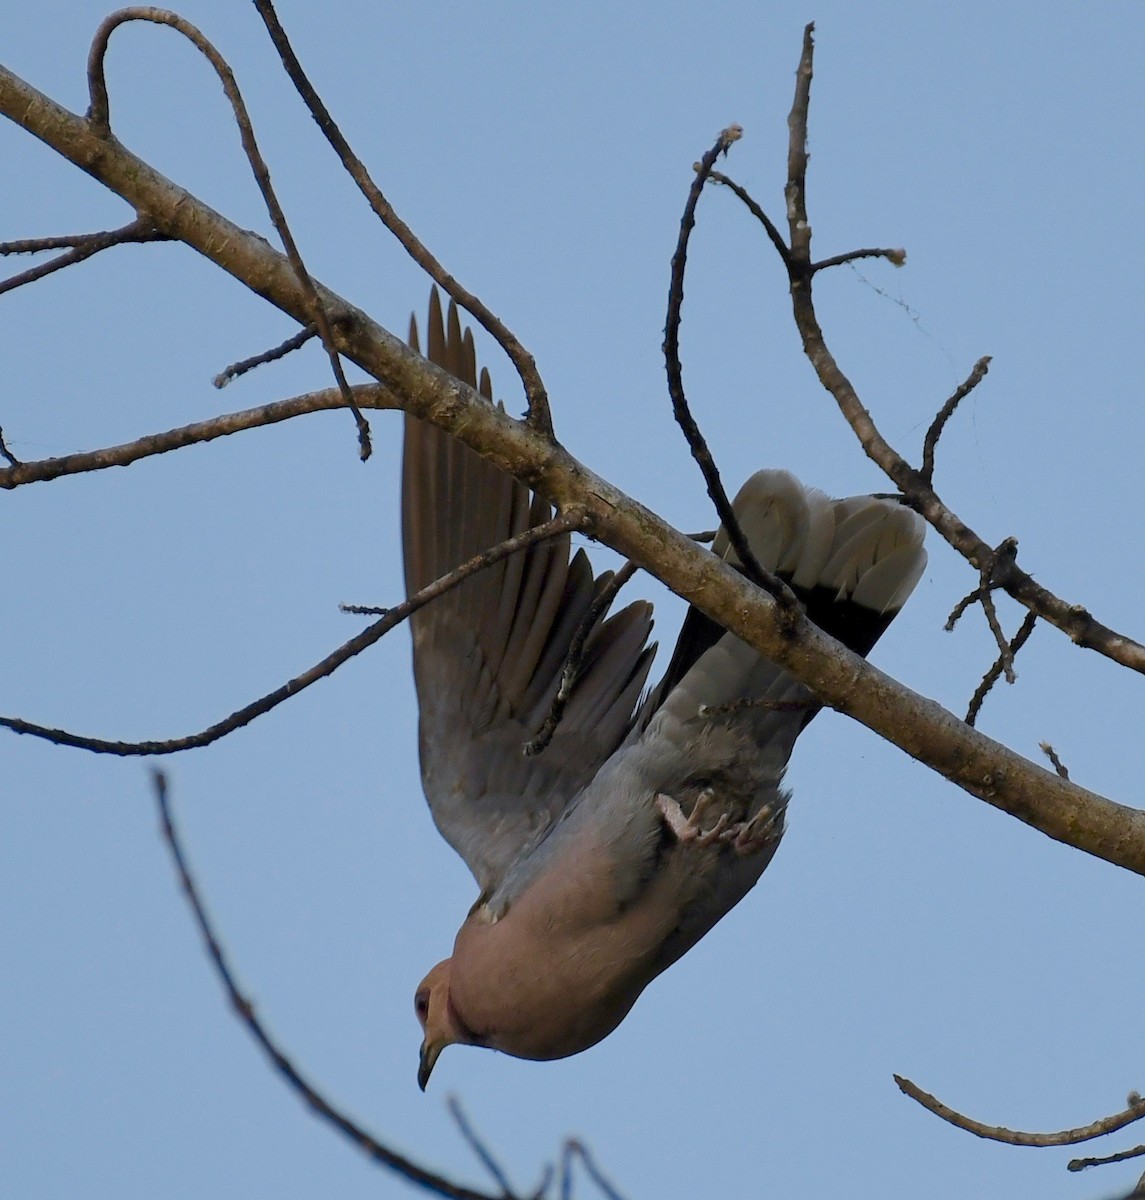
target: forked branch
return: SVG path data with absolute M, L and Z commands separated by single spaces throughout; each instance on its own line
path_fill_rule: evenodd
M 364 462 L 372 452 L 369 426 L 356 405 L 342 367 L 330 316 L 306 268 L 272 184 L 268 167 L 260 151 L 246 107 L 232 70 L 217 48 L 192 24 L 173 12 L 153 7 L 134 7 L 120 10 L 104 20 L 93 39 L 88 58 L 89 106 L 88 123 L 100 138 L 110 138 L 110 108 L 104 66 L 109 39 L 116 28 L 128 22 L 141 21 L 164 25 L 174 29 L 190 41 L 210 63 L 220 80 L 239 130 L 243 149 L 271 220 L 281 240 L 292 268 L 306 298 L 309 320 L 320 334 L 340 391 L 357 424 L 360 457 Z

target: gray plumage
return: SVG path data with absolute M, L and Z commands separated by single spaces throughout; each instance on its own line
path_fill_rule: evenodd
M 474 576 L 412 617 L 422 778 L 435 823 L 472 870 L 481 892 L 449 958 L 430 973 L 417 996 L 424 1029 L 422 1085 L 443 1045 L 458 1041 L 492 1046 L 523 1057 L 555 1058 L 584 1049 L 614 1029 L 647 983 L 702 936 L 753 887 L 779 845 L 789 798 L 781 783 L 795 740 L 816 710 L 806 687 L 692 608 L 662 681 L 640 700 L 651 662 L 651 606 L 639 601 L 597 620 L 587 640 L 585 663 L 548 749 L 532 758 L 522 752 L 549 712 L 571 640 L 609 574 L 594 577 L 583 550 L 571 556 L 568 535 L 538 544 Z M 816 623 L 864 655 L 911 593 L 925 566 L 921 519 L 895 502 L 862 496 L 834 502 L 781 471 L 760 471 L 741 488 L 733 508 L 762 565 L 789 580 Z M 447 435 L 407 416 L 403 465 L 403 534 L 407 588 L 410 594 L 464 561 L 552 515 L 548 503 Z M 462 331 L 453 305 L 444 321 L 436 294 L 431 299 L 426 355 L 493 401 L 487 373 L 477 376 L 472 336 Z M 739 565 L 722 530 L 712 549 Z

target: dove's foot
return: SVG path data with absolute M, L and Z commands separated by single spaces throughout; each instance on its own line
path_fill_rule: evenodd
M 771 807 L 765 804 L 749 821 L 732 822 L 726 812 L 720 813 L 714 824 L 704 829 L 704 821 L 717 803 L 714 790 L 705 789 L 697 798 L 690 814 L 686 817 L 677 800 L 663 793 L 656 795 L 657 806 L 666 824 L 681 844 L 705 847 L 715 843 L 729 846 L 735 853 L 746 856 L 758 853 L 772 845 L 778 836 Z

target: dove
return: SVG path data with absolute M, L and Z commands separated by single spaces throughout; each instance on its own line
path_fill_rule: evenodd
M 653 656 L 651 604 L 639 600 L 612 614 L 590 611 L 613 573 L 594 574 L 583 548 L 572 555 L 569 534 L 539 542 L 473 575 L 411 616 L 422 781 L 434 823 L 475 877 L 480 894 L 457 933 L 451 956 L 432 968 L 416 991 L 415 1010 L 423 1032 L 417 1083 L 424 1090 L 441 1050 L 452 1044 L 486 1047 L 523 1059 L 556 1060 L 590 1048 L 618 1027 L 647 985 L 689 949 L 753 888 L 780 844 L 790 797 L 782 782 L 796 739 L 819 708 L 810 689 L 694 608 L 689 608 L 664 677 L 646 691 Z M 865 656 L 904 604 L 924 571 L 923 520 L 893 499 L 865 496 L 834 500 L 780 470 L 761 470 L 747 480 L 732 503 L 738 522 L 761 565 L 787 581 L 816 625 Z M 552 517 L 548 501 L 438 428 L 406 415 L 402 467 L 402 534 L 407 593 L 412 594 L 473 556 Z M 435 290 L 430 302 L 426 356 L 493 403 L 489 374 L 477 374 L 474 342 L 452 303 L 445 318 Z M 549 713 L 576 633 L 591 618 L 578 675 L 550 742 L 540 754 L 524 753 Z M 737 567 L 740 562 L 721 528 L 711 549 Z M 411 345 L 418 350 L 417 323 L 411 319 Z

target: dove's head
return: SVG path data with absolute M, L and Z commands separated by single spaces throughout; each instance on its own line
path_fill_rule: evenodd
M 437 1059 L 446 1045 L 472 1042 L 473 1038 L 458 1019 L 450 995 L 452 960 L 447 959 L 435 966 L 420 984 L 415 996 L 415 1011 L 424 1032 L 418 1075 L 418 1086 L 424 1091 Z

